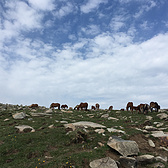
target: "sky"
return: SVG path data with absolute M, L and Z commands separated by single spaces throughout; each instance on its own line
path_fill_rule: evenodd
M 51 103 L 56 102 L 73 107 L 81 102 L 88 102 L 89 106 L 99 103 L 101 108 L 105 109 L 112 105 L 116 109 L 126 108 L 127 102 L 132 101 L 135 106 L 141 103 L 149 103 L 152 101 L 158 102 L 161 108 L 168 108 L 168 0 L 66 0 L 1 0 L 0 4 L 0 102 L 4 103 L 29 105 L 33 103 L 38 103 L 39 105 L 49 107 Z

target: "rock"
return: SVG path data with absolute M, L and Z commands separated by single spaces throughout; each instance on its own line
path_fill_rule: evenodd
M 17 113 L 12 115 L 14 119 L 24 119 L 26 116 L 27 115 L 23 112 L 19 113 Z
M 4 121 L 9 121 L 11 119 L 6 118 L 8 119 L 4 119 Z
M 48 127 L 48 128 L 53 129 L 54 128 L 54 124 L 53 124 L 49 126 Z
M 64 124 L 64 127 L 67 129 L 72 129 L 70 130 L 75 131 L 76 128 L 75 127 L 73 124 Z
M 158 127 L 160 127 L 164 125 L 163 123 L 159 123 L 155 126 Z
M 53 114 L 43 113 L 31 113 L 30 112 L 31 116 L 36 117 L 47 116 L 51 116 Z
M 108 118 L 109 116 L 109 114 L 105 114 L 100 117 L 102 118 Z
M 90 161 L 90 167 L 93 168 L 118 168 L 118 167 L 115 161 L 109 157 L 105 157 L 107 158 L 104 158 L 92 161 L 91 163 Z
M 108 117 L 108 120 L 113 120 L 118 121 L 119 119 L 112 117 Z
M 53 110 L 51 109 L 49 109 L 44 112 L 46 113 L 53 113 Z
M 168 118 L 168 114 L 164 113 L 161 113 L 157 115 L 160 119 L 167 119 Z
M 20 126 L 15 126 L 15 128 L 19 129 L 19 132 L 26 132 L 24 131 L 29 132 L 35 132 L 35 129 L 33 127 L 26 125 L 18 125 Z
M 141 164 L 148 164 L 153 162 L 155 158 L 153 155 L 142 155 L 137 157 L 137 162 Z
M 98 141 L 98 145 L 101 147 L 105 146 L 104 145 L 103 143 L 99 142 Z
M 68 124 L 68 122 L 66 121 L 60 121 L 60 123 L 64 124 Z
M 157 131 L 159 129 L 152 126 L 145 126 L 144 129 L 146 129 L 148 131 Z
M 148 120 L 152 120 L 154 118 L 150 116 L 146 116 L 147 121 Z
M 97 132 L 98 134 L 102 134 L 106 131 L 103 129 L 96 129 L 95 132 Z
M 168 159 L 165 155 L 165 157 L 158 156 L 156 157 L 155 158 L 155 159 L 158 163 L 158 161 L 167 163 Z
M 154 142 L 152 140 L 148 140 L 149 145 L 154 148 L 155 146 Z
M 126 134 L 126 132 L 121 130 L 119 130 L 112 128 L 108 128 L 106 129 L 110 132 L 116 132 Z
M 138 155 L 139 151 L 138 144 L 134 141 L 128 140 L 124 140 L 118 137 L 114 136 L 112 136 L 111 138 L 110 136 L 108 143 L 107 141 L 107 145 L 113 149 L 114 149 L 120 153 L 122 155 L 126 157 L 126 156 L 137 155 Z
M 163 131 L 152 131 L 152 134 L 150 134 L 154 137 L 167 137 L 168 135 L 168 133 L 164 133 Z
M 120 161 L 120 166 L 123 168 L 137 168 L 137 162 L 135 158 L 131 157 L 126 157 L 120 156 L 119 163 Z
M 86 127 L 99 128 L 105 128 L 107 127 L 100 124 L 95 123 L 86 121 L 79 121 L 81 122 L 72 123 L 70 123 L 76 127 L 83 127 L 88 128 Z M 66 123 L 64 126 L 66 127 Z
M 151 165 L 152 167 L 153 168 L 165 168 L 165 165 L 164 164 L 159 162 L 160 163 L 155 163 Z

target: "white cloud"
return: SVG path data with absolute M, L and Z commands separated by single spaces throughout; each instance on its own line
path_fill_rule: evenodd
M 100 29 L 98 25 L 94 25 L 93 24 L 89 25 L 86 27 L 81 28 L 82 32 L 83 32 L 88 35 L 96 35 L 100 33 Z
M 106 3 L 109 1 L 107 0 L 87 0 L 89 1 L 85 4 L 80 7 L 82 8 L 80 8 L 83 13 L 88 13 L 95 9 L 96 8 L 98 8 L 101 3 Z
M 54 0 L 43 0 L 45 1 L 39 0 L 28 0 L 29 3 L 35 8 L 39 10 L 50 11 L 54 10 L 55 6 L 54 4 Z

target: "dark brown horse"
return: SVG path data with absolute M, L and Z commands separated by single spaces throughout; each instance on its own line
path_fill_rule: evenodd
M 96 107 L 92 105 L 91 108 L 91 110 L 96 110 Z
M 99 110 L 100 105 L 97 103 L 95 104 L 96 110 Z
M 150 109 L 152 113 L 153 109 L 154 108 L 157 113 L 158 111 L 160 108 L 160 107 L 157 102 L 150 102 Z
M 60 104 L 58 103 L 53 103 L 50 105 L 51 106 L 49 107 L 55 109 L 53 108 L 58 107 L 59 111 L 60 109 Z
M 128 102 L 126 108 L 127 112 L 130 108 L 130 111 L 134 112 L 133 111 L 133 102 Z
M 109 106 L 109 109 L 108 110 L 112 111 L 113 110 L 113 106 Z
M 148 104 L 141 104 L 137 106 L 138 109 L 140 113 L 142 113 L 147 114 L 149 109 L 150 108 Z
M 68 110 L 68 106 L 65 104 L 66 105 L 61 105 L 62 110 L 63 109 L 67 108 Z
M 37 108 L 38 106 L 38 104 L 33 104 L 28 107 L 30 108 Z
M 79 106 L 78 105 L 77 110 L 81 109 L 81 110 L 85 109 L 83 110 L 87 110 L 88 106 L 88 103 L 84 102 L 86 103 L 82 103 L 82 101 Z

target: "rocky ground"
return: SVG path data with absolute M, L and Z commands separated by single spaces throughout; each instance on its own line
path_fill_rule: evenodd
M 0 134 L 0 149 L 1 153 L 0 162 L 0 167 L 44 167 L 69 167 L 74 168 L 81 167 L 104 168 L 102 167 L 127 168 L 134 168 L 149 167 L 153 168 L 168 167 L 167 161 L 168 157 L 168 110 L 164 109 L 159 110 L 159 112 L 148 113 L 147 115 L 115 110 L 110 111 L 106 110 L 91 111 L 61 110 L 52 110 L 45 107 L 40 107 L 32 109 L 27 106 L 3 104 L 0 104 L 0 128 L 2 131 Z

